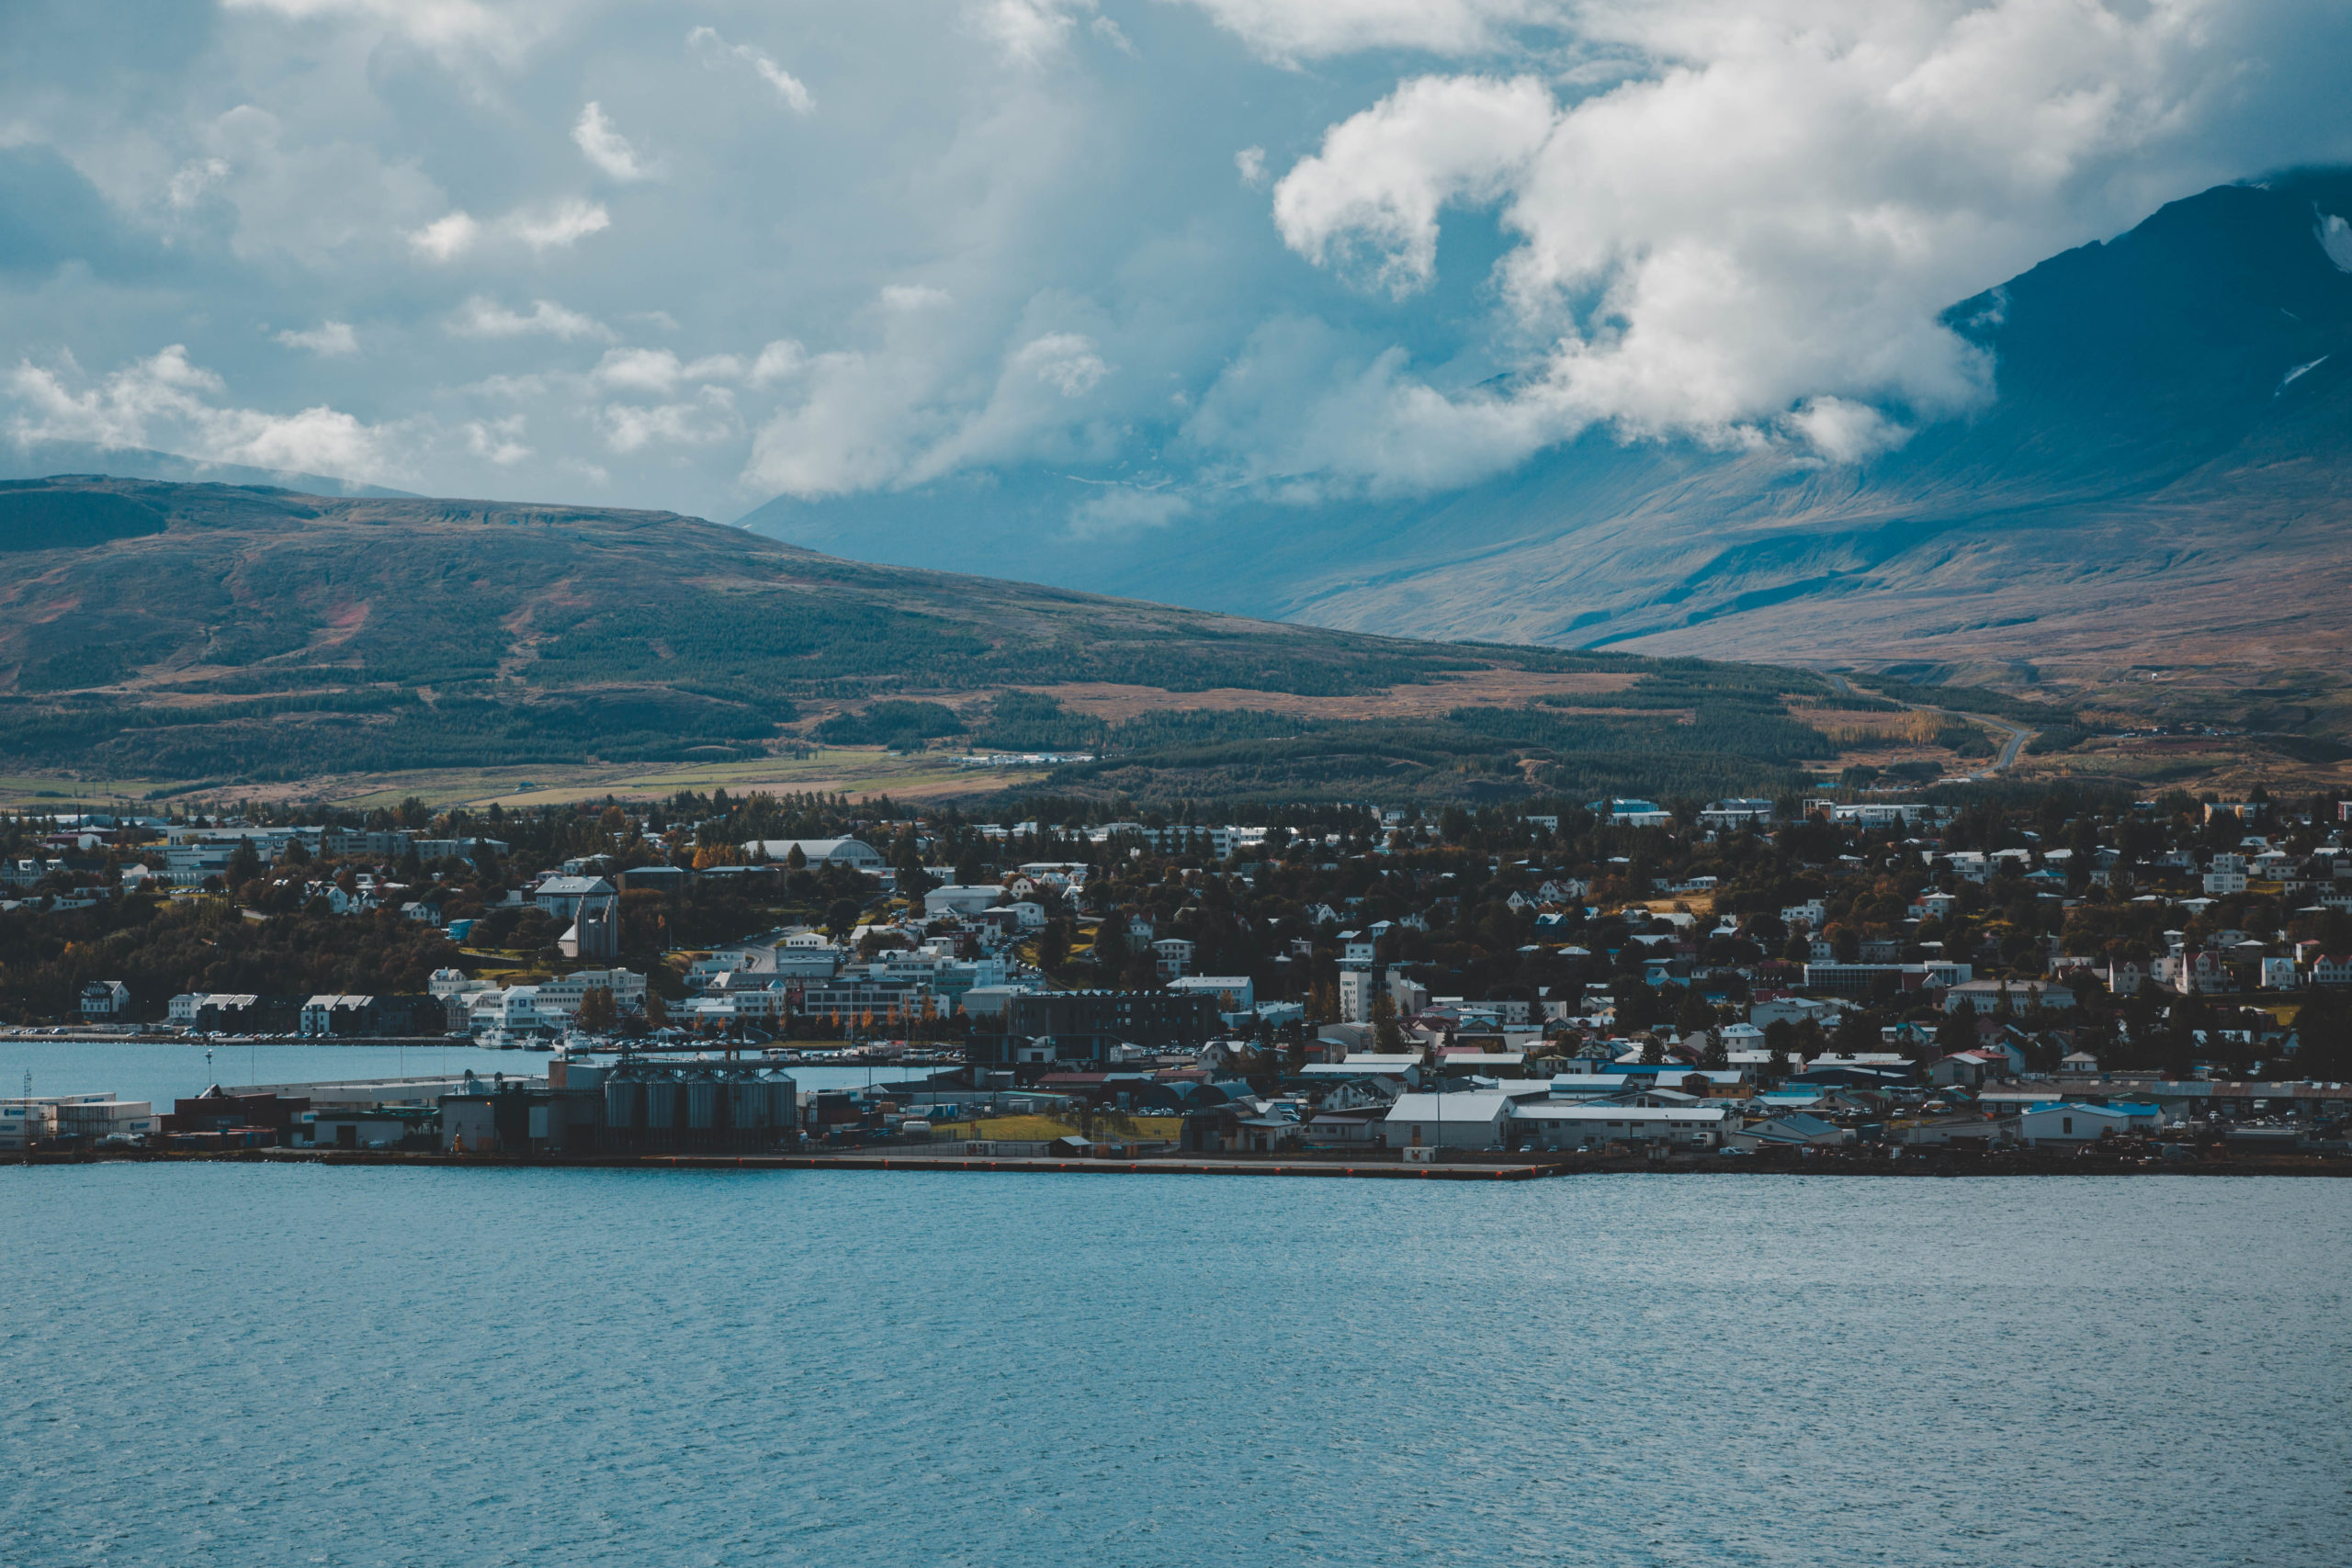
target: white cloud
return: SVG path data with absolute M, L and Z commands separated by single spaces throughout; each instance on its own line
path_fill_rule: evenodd
M 684 363 L 673 350 L 631 348 L 609 350 L 592 375 L 602 387 L 667 394 L 683 384 L 743 380 L 746 373 L 742 361 L 733 355 L 717 355 Z
M 1440 208 L 1450 202 L 1487 203 L 1507 192 L 1550 136 L 1555 118 L 1550 91 L 1532 77 L 1502 78 L 1425 77 L 1406 84 L 1380 104 L 1329 130 L 1317 154 L 1302 161 L 1275 188 L 1274 222 L 1287 244 L 1318 265 L 1334 265 L 1400 297 L 1427 286 L 1434 273 Z
M 726 57 L 748 65 L 775 91 L 782 102 L 797 115 L 806 117 L 815 113 L 815 99 L 805 84 L 760 50 L 749 44 L 729 44 L 713 28 L 703 25 L 691 30 L 686 39 L 689 48 L 701 53 L 708 63 Z
M 1536 343 L 1515 395 L 1531 450 L 1602 420 L 1631 434 L 1689 434 L 1710 442 L 1746 440 L 1766 426 L 1792 430 L 1827 455 L 1865 456 L 1902 437 L 1860 412 L 1874 406 L 1935 418 L 1964 410 L 1990 393 L 1992 366 L 1936 319 L 1945 305 L 2037 260 L 2076 223 L 2084 198 L 2145 158 L 2179 158 L 2205 112 L 2234 88 L 2244 66 L 2210 37 L 2224 0 L 2179 0 L 2123 12 L 2074 0 L 1689 0 L 1676 6 L 1591 0 L 1575 8 L 1581 45 L 1623 50 L 1647 63 L 1633 80 L 1566 102 L 1532 75 L 1419 77 L 1337 126 L 1275 188 L 1274 220 L 1291 249 L 1367 287 L 1406 295 L 1433 280 L 1441 213 L 1450 206 L 1494 208 L 1510 248 L 1497 272 L 1506 307 L 1497 340 Z M 1308 39 L 1304 8 L 1209 5 L 1254 38 Z M 1487 6 L 1485 22 L 1533 17 Z
M 587 102 L 571 132 L 575 142 L 592 164 L 616 181 L 633 182 L 654 178 L 659 170 L 639 156 L 630 142 L 613 127 L 597 101 Z
M 1808 446 L 1834 463 L 1858 462 L 1902 446 L 1914 432 L 1892 420 L 1873 406 L 1830 396 L 1810 398 L 1790 415 L 1787 423 Z
M 1092 390 L 1110 371 L 1091 340 L 1080 334 L 1059 333 L 1043 335 L 1022 345 L 1012 357 L 1008 369 L 1014 373 L 1029 375 L 1057 390 L 1065 398 L 1080 398 Z
M 1164 491 L 1148 491 L 1125 485 L 1110 485 L 1074 505 L 1069 515 L 1069 534 L 1078 540 L 1123 536 L 1168 526 L 1194 510 L 1187 498 Z
M 1566 0 L 1190 0 L 1265 57 L 1283 61 L 1374 49 L 1404 49 L 1450 56 L 1485 53 L 1502 46 L 1516 27 L 1540 23 L 1557 24 L 1570 13 Z
M 582 338 L 609 340 L 615 335 L 608 327 L 588 316 L 545 299 L 536 300 L 529 315 L 519 314 L 481 295 L 469 299 L 447 324 L 447 331 L 458 336 L 497 339 L 543 334 L 567 341 Z
M 943 307 L 952 302 L 952 298 L 945 290 L 927 285 L 887 285 L 878 291 L 877 299 L 885 310 L 896 312 L 912 312 Z
M 941 433 L 911 456 L 905 478 L 916 483 L 977 464 L 1098 455 L 1100 411 L 1091 406 L 1091 396 L 1112 372 L 1091 338 L 1079 333 L 1046 332 L 1022 342 L 1006 355 L 986 403 L 971 413 L 938 410 L 935 416 Z
M 764 345 L 751 369 L 749 378 L 753 386 L 763 388 L 797 374 L 807 362 L 808 356 L 801 344 L 797 341 L 786 339 L 775 341 Z
M 601 204 L 574 198 L 509 213 L 492 224 L 484 225 L 462 210 L 454 211 L 406 235 L 417 254 L 437 263 L 448 263 L 479 248 L 487 241 L 514 242 L 537 252 L 567 247 L 610 226 L 610 214 Z
M 326 320 L 314 328 L 304 330 L 285 329 L 274 333 L 275 341 L 286 346 L 306 350 L 322 357 L 346 356 L 357 353 L 359 347 L 355 330 L 346 322 Z
M 546 209 L 514 215 L 507 220 L 511 232 L 536 251 L 569 246 L 586 236 L 606 230 L 610 223 L 609 212 L 600 204 L 572 198 Z
M 723 389 L 705 388 L 699 400 L 650 406 L 613 403 L 602 409 L 599 421 L 608 446 L 615 453 L 630 454 L 654 445 L 700 446 L 730 441 L 741 434 L 741 426 Z
M 499 467 L 510 467 L 527 460 L 537 454 L 520 440 L 526 428 L 525 416 L 517 414 L 496 420 L 469 422 L 465 427 L 468 450 Z
M 408 235 L 409 243 L 419 254 L 437 262 L 449 262 L 472 248 L 480 235 L 481 226 L 466 211 L 452 211 Z
M 941 0 L 923 6 L 625 6 L 600 0 L 244 0 L 179 7 L 78 0 L 90 27 L 26 32 L 0 55 L 0 145 L 66 165 L 98 192 L 106 222 L 11 206 L 0 220 L 68 254 L 39 274 L 39 305 L 0 314 L 0 425 L 34 406 L 7 394 L 9 367 L 29 359 L 86 422 L 124 419 L 138 399 L 99 396 L 123 344 L 179 344 L 228 387 L 190 394 L 210 410 L 344 410 L 392 432 L 421 488 L 582 494 L 645 505 L 708 512 L 759 495 L 886 489 L 947 469 L 1030 466 L 1095 477 L 1162 471 L 1200 509 L 1228 481 L 1286 493 L 1401 492 L 1473 481 L 1587 428 L 1862 454 L 1984 394 L 1988 367 L 1936 322 L 1944 306 L 2219 181 L 2352 155 L 2352 9 L 2338 0 Z M 2352 208 L 2323 200 L 2309 243 L 2352 265 Z M 107 49 L 108 36 L 154 29 L 161 52 Z M 355 355 L 322 323 L 368 321 Z M 177 414 L 148 432 L 200 444 Z
M 492 4 L 489 0 L 220 0 L 225 11 L 264 14 L 299 22 L 338 21 L 398 34 L 448 57 L 461 57 L 478 51 L 511 63 L 556 24 L 560 6 L 553 5 Z
M 972 0 L 967 14 L 975 29 L 995 45 L 1009 60 L 1027 66 L 1040 64 L 1063 53 L 1080 13 L 1092 14 L 1096 0 Z
M 173 344 L 148 359 L 132 363 L 80 391 L 67 384 L 79 371 L 68 360 L 63 374 L 22 361 L 8 378 L 7 392 L 18 406 L 9 430 L 19 444 L 55 440 L 85 442 L 107 448 L 153 447 L 208 462 L 247 465 L 368 481 L 395 473 L 390 432 L 322 404 L 283 415 L 219 403 L 227 388 L 220 377 L 190 362 L 184 345 Z
M 194 207 L 207 192 L 229 177 L 232 169 L 226 160 L 216 156 L 191 161 L 184 164 L 173 175 L 166 190 L 167 203 L 175 209 L 185 209 Z
M 1106 16 L 1097 15 L 1089 26 L 1092 34 L 1118 51 L 1131 58 L 1138 58 L 1138 52 L 1132 41 L 1115 21 Z

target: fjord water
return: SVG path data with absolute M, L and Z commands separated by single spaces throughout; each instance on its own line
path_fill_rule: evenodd
M 2351 1186 L 2318 1180 L 1597 1177 L 1509 1185 L 1093 1176 L 622 1172 L 105 1165 L 0 1169 L 1 1559 L 12 1563 L 1156 1564 L 1246 1563 L 2338 1564 L 2352 1536 Z

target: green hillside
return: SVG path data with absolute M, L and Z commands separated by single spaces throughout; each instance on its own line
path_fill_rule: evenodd
M 0 545 L 16 569 L 0 599 L 0 766 L 17 773 L 236 784 L 425 769 L 750 759 L 817 743 L 1099 751 L 1056 782 L 1148 795 L 1260 793 L 1475 795 L 1584 786 L 1648 790 L 1771 787 L 1835 750 L 1784 702 L 1827 692 L 1815 674 L 1554 649 L 1423 642 L 1267 623 L 998 581 L 850 562 L 677 514 L 401 498 L 331 499 L 263 489 L 70 477 L 0 486 Z M 1103 691 L 1159 698 L 1129 714 L 1104 710 Z

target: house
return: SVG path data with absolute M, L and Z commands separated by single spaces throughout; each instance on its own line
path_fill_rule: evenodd
M 996 905 L 1004 893 L 1002 886 L 989 884 L 951 885 L 934 888 L 923 895 L 923 913 L 929 919 L 976 916 Z
M 2077 1051 L 2065 1055 L 2060 1062 L 2057 1074 L 2059 1077 L 2082 1078 L 2098 1078 L 2100 1075 L 2099 1064 L 2096 1055 L 2086 1052 Z
M 853 838 L 820 840 L 807 839 L 763 840 L 748 841 L 741 846 L 744 852 L 777 864 L 787 864 L 797 848 L 807 865 L 813 867 L 830 864 L 845 865 L 863 873 L 878 874 L 886 868 L 885 858 L 867 844 Z
M 300 1032 L 305 1036 L 356 1035 L 368 1032 L 374 998 L 363 995 L 322 994 L 311 996 L 303 1004 L 299 1020 Z
M 111 1020 L 125 1017 L 130 1010 L 130 997 L 127 985 L 119 980 L 93 981 L 83 987 L 79 1000 L 81 1016 L 89 1020 Z
M 1987 1081 L 2007 1076 L 2010 1062 L 2006 1055 L 1981 1050 L 1971 1050 L 1947 1055 L 1930 1064 L 1928 1069 L 1929 1082 L 1940 1086 L 1980 1087 Z
M 533 900 L 541 910 L 555 919 L 568 922 L 576 919 L 582 907 L 592 900 L 610 898 L 616 895 L 614 886 L 600 876 L 587 875 L 558 875 L 544 879 L 532 895 Z
M 1179 938 L 1164 938 L 1151 943 L 1159 974 L 1163 980 L 1173 980 L 1184 976 L 1191 964 L 1195 947 L 1192 942 Z
M 2017 1118 L 1957 1114 L 1925 1118 L 1902 1126 L 1897 1135 L 1904 1144 L 1916 1146 L 1947 1146 L 1954 1145 L 1979 1145 L 1986 1146 L 2015 1142 L 2019 1134 Z
M 2335 955 L 2322 953 L 2314 955 L 2311 963 L 2311 983 L 2315 986 L 2338 987 L 2352 986 L 2352 953 Z
M 2134 1129 L 2133 1107 L 2057 1101 L 2030 1107 L 2018 1116 L 2018 1137 L 2028 1146 L 2070 1145 L 2094 1142 L 2104 1136 L 2121 1136 Z M 2155 1108 L 2150 1106 L 2141 1125 L 2151 1125 Z
M 1507 1129 L 1515 1104 L 1510 1097 L 1498 1092 L 1471 1091 L 1453 1093 L 1411 1093 L 1400 1095 L 1383 1122 L 1386 1146 L 1393 1148 L 1423 1147 L 1433 1148 L 1500 1149 L 1506 1146 Z
M 1790 1111 L 1759 1122 L 1748 1124 L 1726 1134 L 1725 1146 L 1747 1149 L 1775 1148 L 1838 1147 L 1856 1141 L 1854 1133 L 1804 1111 Z
M 1971 1002 L 1979 1015 L 1994 1012 L 2006 1001 L 2011 1010 L 2021 1014 L 2037 1007 L 2046 1010 L 2067 1010 L 2077 1005 L 2073 991 L 2052 984 L 1985 980 L 1968 980 L 1947 987 L 1942 1006 L 1947 1012 L 1956 1011 L 1962 1001 Z
M 1248 976 L 1186 976 L 1170 980 L 1168 988 L 1172 991 L 1200 993 L 1217 999 L 1220 1014 L 1237 1014 L 1255 1013 L 1256 1002 L 1252 980 Z

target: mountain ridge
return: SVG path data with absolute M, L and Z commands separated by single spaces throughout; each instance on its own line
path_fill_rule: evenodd
M 1526 796 L 1544 776 L 1582 788 L 1789 784 L 1799 761 L 1837 748 L 1787 705 L 1829 695 L 1818 675 L 1569 650 L 1419 641 L 1282 624 L 1001 581 L 848 561 L 680 514 L 454 500 L 323 497 L 287 490 L 78 478 L 0 484 L 0 550 L 17 570 L 0 584 L 0 760 L 25 772 L 121 779 L 282 781 L 532 763 L 750 762 L 830 744 L 922 749 L 936 741 L 1051 752 L 1107 750 L 1101 769 L 1069 762 L 1071 787 L 1183 794 L 1210 780 L 1222 789 Z
M 2165 206 L 2125 234 L 2070 250 L 1949 309 L 1945 321 L 1995 357 L 1996 396 L 1974 416 L 1921 428 L 1899 449 L 1860 465 L 1825 465 L 1784 449 L 1717 455 L 1683 444 L 1623 445 L 1597 430 L 1505 476 L 1430 501 L 1298 509 L 1250 502 L 1123 540 L 1071 542 L 1057 510 L 1069 487 L 1038 476 L 942 481 L 910 496 L 767 504 L 743 520 L 754 529 L 840 549 L 914 548 L 900 519 L 927 507 L 968 513 L 963 556 L 993 553 L 1014 571 L 1057 547 L 1069 558 L 1054 579 L 1109 588 L 1148 580 L 1170 598 L 1357 629 L 1836 665 L 2059 661 L 2098 670 L 2228 658 L 2242 641 L 2257 663 L 2324 660 L 2352 627 L 2352 580 L 2341 558 L 2352 488 L 2352 173 L 2325 169 L 2216 187 Z M 1221 570 L 1246 550 L 1250 571 Z

